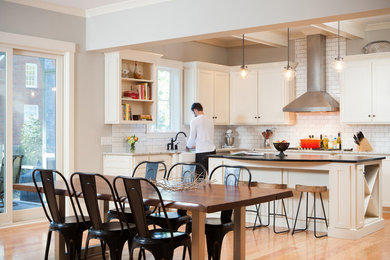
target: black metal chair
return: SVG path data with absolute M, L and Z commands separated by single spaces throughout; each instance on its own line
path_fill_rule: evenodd
M 137 171 L 142 165 L 146 165 L 145 174 L 145 178 L 148 179 L 152 180 L 156 180 L 160 165 L 162 166 L 164 170 L 164 174 L 163 176 L 165 177 L 167 171 L 167 167 L 163 161 L 154 161 L 156 162 L 148 161 L 141 161 L 134 169 L 131 177 L 135 177 Z M 113 219 L 117 219 L 122 215 L 115 209 L 109 209 L 107 213 L 107 218 L 109 222 Z M 129 207 L 125 207 L 124 209 L 124 213 L 122 216 L 126 217 L 126 220 L 131 223 L 133 222 L 131 209 Z M 148 212 L 151 213 L 151 212 L 148 207 Z
M 80 217 L 77 213 L 69 186 L 64 176 L 60 172 L 53 170 L 35 169 L 32 174 L 32 178 L 37 192 L 46 216 L 50 223 L 47 238 L 45 253 L 45 259 L 48 259 L 48 257 L 51 239 L 51 235 L 53 231 L 58 232 L 63 236 L 67 249 L 67 253 L 70 259 L 75 259 L 77 253 L 79 259 L 81 259 L 81 252 L 82 236 L 83 232 L 89 228 L 91 223 L 90 223 L 89 219 L 85 219 L 85 221 L 81 221 Z M 61 179 L 66 187 L 74 214 L 74 216 L 65 217 L 61 216 L 59 207 L 56 200 L 55 181 L 58 175 Z M 39 175 L 42 183 L 42 188 L 38 187 L 36 175 Z M 41 191 L 45 194 L 47 205 L 49 210 L 46 209 L 46 205 L 42 197 Z
M 138 234 L 133 238 L 130 253 L 130 259 L 133 259 L 134 250 L 137 248 L 150 251 L 156 260 L 162 259 L 167 260 L 172 259 L 175 248 L 181 246 L 188 247 L 191 251 L 191 238 L 187 233 L 175 231 L 170 227 L 170 224 L 163 200 L 161 194 L 158 189 L 150 180 L 142 178 L 132 178 L 119 176 L 114 179 L 114 188 L 118 197 L 117 181 L 122 180 L 127 196 L 136 226 Z M 148 226 L 148 222 L 146 218 L 147 212 L 145 212 L 146 205 L 145 207 L 142 192 L 143 185 L 156 192 L 159 202 L 156 206 L 160 207 L 165 217 L 166 225 L 169 229 L 155 229 L 149 230 Z M 122 204 L 120 207 L 123 209 Z
M 283 233 L 287 233 L 290 231 L 290 227 L 284 201 L 285 200 L 281 199 L 282 209 L 282 213 L 277 213 L 276 210 L 276 202 L 274 199 L 273 204 L 273 211 L 271 211 L 271 202 L 268 202 L 268 210 L 267 223 L 265 224 L 262 223 L 260 214 L 261 204 L 256 204 L 255 206 L 255 210 L 248 209 L 245 211 L 249 212 L 253 212 L 256 214 L 255 219 L 253 226 L 246 228 L 252 228 L 253 230 L 258 227 L 267 227 L 269 226 L 271 221 L 270 220 L 271 216 L 273 216 L 273 229 L 274 233 L 278 234 Z M 287 185 L 285 184 L 262 183 L 261 183 L 261 182 L 256 184 L 257 186 L 261 188 L 276 189 L 287 189 Z M 283 217 L 284 217 L 286 222 L 287 228 L 283 230 L 277 231 L 275 226 L 276 220 L 276 216 Z M 260 225 L 256 225 L 258 219 Z
M 98 188 L 96 184 L 97 178 L 101 180 L 102 185 L 105 185 L 109 190 L 114 201 L 115 208 L 119 211 L 117 199 L 112 186 L 108 180 L 102 174 L 92 174 L 75 172 L 71 175 L 71 185 L 75 195 L 77 204 L 81 213 L 82 219 L 85 220 L 85 216 L 82 212 L 79 197 L 82 196 L 84 200 L 92 225 L 88 232 L 85 251 L 85 258 L 87 258 L 88 252 L 88 248 L 90 239 L 99 239 L 101 242 L 103 259 L 105 259 L 105 246 L 108 245 L 110 253 L 110 259 L 121 259 L 123 247 L 127 240 L 129 243 L 129 250 L 132 239 L 136 232 L 135 225 L 127 222 L 125 226 L 122 221 L 116 222 L 103 222 L 100 213 L 98 202 Z M 79 184 L 81 191 L 76 191 L 75 186 L 75 176 L 78 176 L 79 180 Z
M 229 232 L 233 230 L 234 226 L 232 219 L 233 210 L 227 210 L 221 212 L 220 218 L 206 218 L 205 225 L 206 241 L 207 243 L 208 259 L 220 260 L 221 249 L 224 236 Z M 244 170 L 248 173 L 248 187 L 250 187 L 251 183 L 252 176 L 250 170 L 243 166 L 237 166 L 219 165 L 211 171 L 209 179 L 211 180 L 215 171 L 221 168 L 225 168 L 224 171 L 224 184 L 231 186 L 238 186 L 239 181 L 240 179 L 241 171 Z

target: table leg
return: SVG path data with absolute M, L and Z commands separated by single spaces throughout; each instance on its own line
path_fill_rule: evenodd
M 54 250 L 55 252 L 55 259 L 64 260 L 62 259 L 67 259 L 66 255 L 65 254 L 65 242 L 63 238 L 60 234 L 59 232 L 54 232 L 55 238 L 54 242 L 55 242 Z M 60 215 L 64 217 L 65 215 L 65 196 L 57 196 L 57 200 L 59 211 L 60 211 Z
M 205 225 L 206 213 L 204 212 L 196 211 L 192 211 L 192 259 L 202 260 L 205 259 Z
M 239 208 L 235 208 L 234 211 L 234 252 L 233 250 L 234 258 L 236 260 L 240 260 L 245 259 L 245 211 L 245 207 L 241 207 Z

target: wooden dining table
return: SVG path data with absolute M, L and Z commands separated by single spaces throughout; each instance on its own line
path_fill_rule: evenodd
M 245 259 L 245 208 L 248 206 L 280 199 L 291 197 L 293 196 L 292 190 L 258 188 L 257 186 L 251 187 L 244 185 L 240 185 L 236 187 L 219 184 L 206 184 L 196 189 L 180 191 L 174 191 L 161 189 L 160 191 L 164 201 L 164 205 L 169 208 L 188 210 L 192 212 L 192 260 L 205 259 L 205 222 L 207 213 L 213 213 L 225 210 L 233 210 L 234 222 L 234 228 L 233 259 Z M 99 199 L 104 201 L 104 210 L 108 209 L 108 202 L 114 200 L 109 189 L 102 181 L 97 180 L 97 188 L 99 195 Z M 61 214 L 65 215 L 65 196 L 69 196 L 63 183 L 56 183 L 56 192 L 58 199 Z M 56 259 L 65 259 L 65 244 L 60 235 L 56 234 L 55 239 L 55 253 Z M 146 205 L 156 205 L 158 198 L 156 194 L 150 189 L 142 189 Z M 33 183 L 22 183 L 12 185 L 15 190 L 31 191 L 36 192 Z M 119 194 L 125 194 L 123 185 L 118 185 L 118 190 Z M 104 176 L 112 183 L 114 176 Z

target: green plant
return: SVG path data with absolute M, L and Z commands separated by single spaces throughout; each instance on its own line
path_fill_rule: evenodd
M 22 137 L 21 142 L 22 148 L 24 152 L 24 164 L 31 165 L 36 165 L 38 161 L 42 161 L 42 128 L 39 120 L 30 118 L 23 124 L 21 131 L 21 135 Z

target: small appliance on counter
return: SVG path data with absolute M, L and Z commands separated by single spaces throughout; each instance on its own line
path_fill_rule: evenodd
M 265 129 L 267 130 L 262 132 L 262 136 L 264 137 L 264 148 L 268 149 L 271 148 L 270 141 L 271 136 L 272 138 L 273 133 L 271 129 Z
M 228 129 L 225 133 L 225 145 L 224 143 L 223 148 L 231 148 L 235 147 L 233 145 L 234 141 L 234 137 L 232 136 L 233 132 L 231 129 Z

